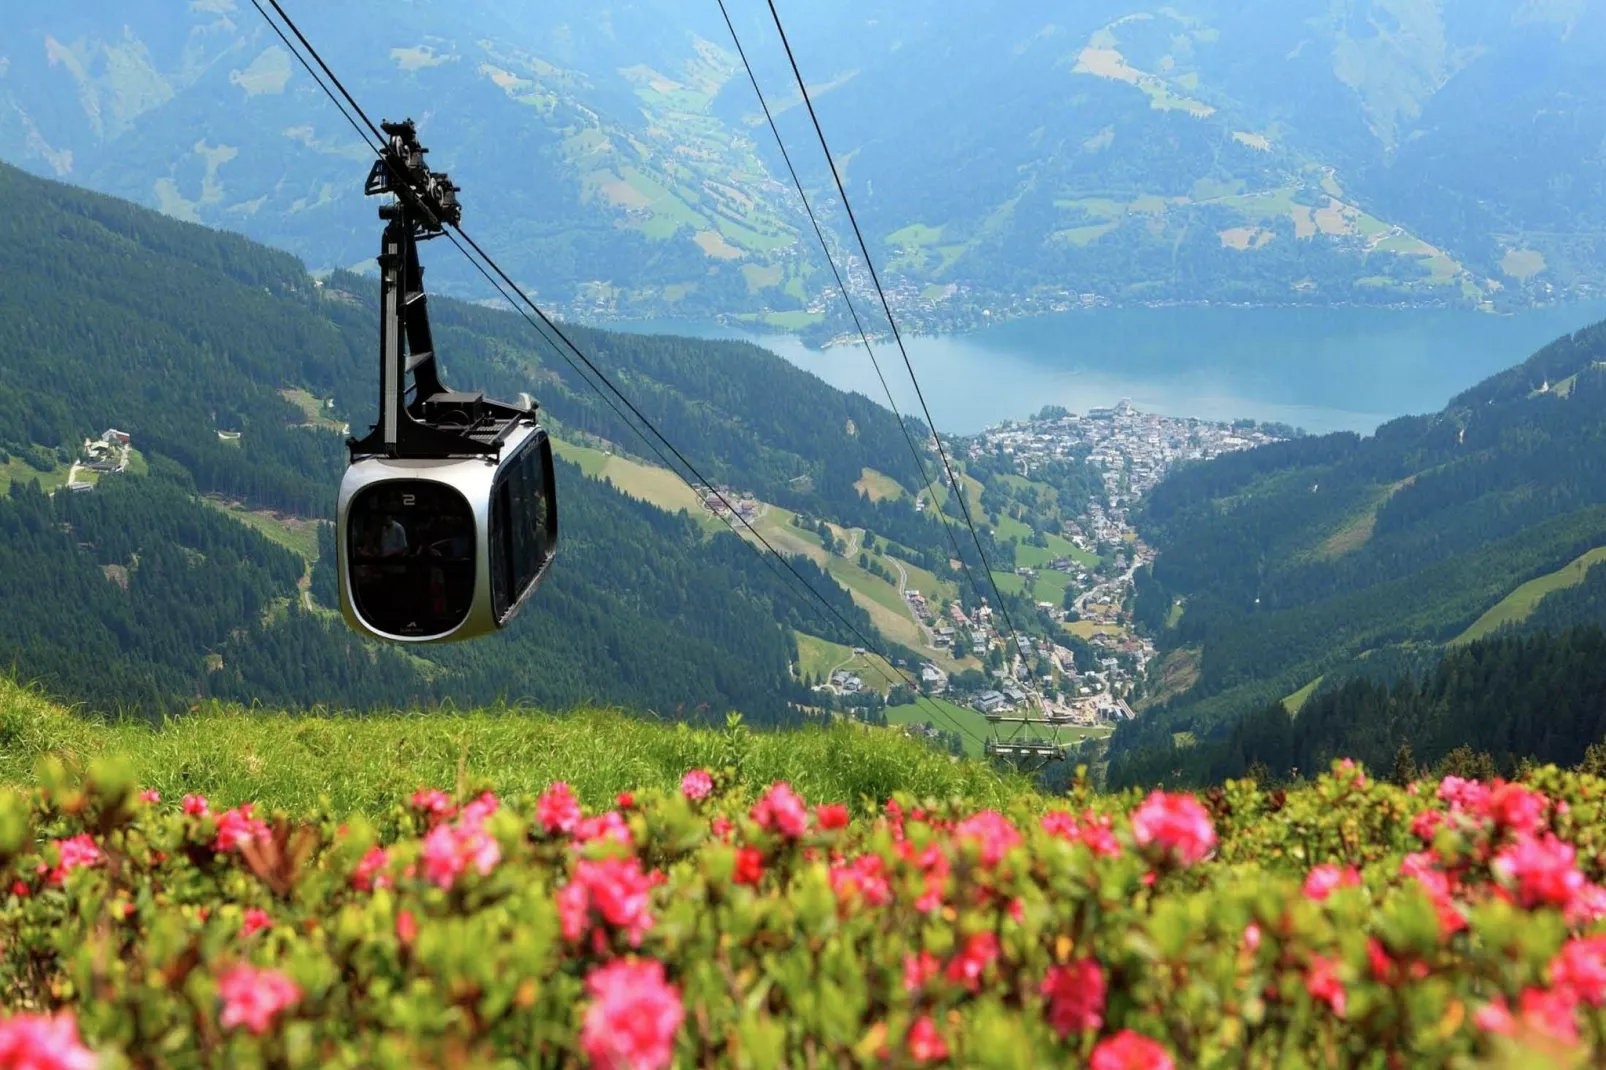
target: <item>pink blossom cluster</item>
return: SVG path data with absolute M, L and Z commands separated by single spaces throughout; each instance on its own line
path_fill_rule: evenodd
M 674 1040 L 685 1014 L 678 989 L 667 982 L 662 963 L 654 960 L 638 961 L 617 960 L 592 970 L 585 980 L 592 1001 L 585 1014 L 580 1043 L 596 1070 L 663 1070 L 673 1062 Z
M 694 802 L 701 802 L 712 793 L 714 786 L 711 775 L 705 769 L 694 769 L 686 772 L 682 778 L 680 787 L 683 795 L 688 799 Z
M 639 859 L 611 857 L 598 860 L 582 859 L 576 862 L 572 879 L 556 894 L 563 936 L 572 943 L 581 941 L 590 932 L 596 943 L 605 947 L 606 937 L 602 930 L 592 928 L 597 920 L 625 935 L 632 947 L 639 947 L 643 935 L 654 927 L 654 919 L 651 910 L 650 893 L 656 882 L 653 876 L 641 870 Z
M 500 804 L 495 796 L 487 792 L 462 808 L 454 822 L 443 821 L 432 827 L 424 839 L 421 860 L 426 878 L 439 887 L 450 890 L 463 875 L 471 869 L 481 876 L 489 875 L 501 861 L 501 846 L 485 827 L 486 821 Z
M 234 852 L 253 842 L 265 841 L 270 835 L 266 822 L 253 816 L 253 803 L 245 803 L 215 816 L 216 836 L 213 849 L 219 852 Z
M 800 839 L 807 833 L 809 822 L 809 813 L 806 805 L 787 783 L 780 782 L 773 785 L 752 809 L 750 817 L 762 827 L 790 839 Z
M 96 1054 L 81 1043 L 73 1013 L 64 1011 L 54 1015 L 20 1012 L 0 1019 L 0 1070 L 93 1070 L 97 1063 Z
M 572 833 L 582 818 L 582 810 L 578 800 L 567 783 L 559 781 L 550 785 L 537 801 L 537 819 L 548 836 Z
M 1095 856 L 1112 858 L 1121 856 L 1122 847 L 1114 831 L 1113 820 L 1107 815 L 1096 815 L 1089 811 L 1080 818 L 1066 811 L 1051 811 L 1044 814 L 1040 820 L 1040 827 L 1049 834 L 1072 843 L 1082 843 L 1090 849 Z
M 85 832 L 77 835 L 55 841 L 54 845 L 60 861 L 53 869 L 40 863 L 39 873 L 48 873 L 47 880 L 51 885 L 61 886 L 69 872 L 77 868 L 99 866 L 104 860 L 104 856 L 92 836 Z
M 979 845 L 982 865 L 990 869 L 996 867 L 1008 852 L 1023 843 L 1019 832 L 1007 818 L 993 810 L 983 810 L 962 820 L 954 829 L 954 835 L 961 842 L 969 841 Z
M 226 1030 L 242 1026 L 254 1034 L 263 1034 L 271 1028 L 281 1013 L 297 1004 L 302 997 L 301 989 L 286 976 L 275 970 L 242 964 L 228 969 L 218 977 L 219 994 L 224 1004 L 218 1023 Z
M 1133 812 L 1130 817 L 1134 839 L 1141 848 L 1156 848 L 1166 857 L 1180 865 L 1188 866 L 1204 860 L 1216 846 L 1217 838 L 1209 813 L 1191 794 L 1169 793 L 1155 790 Z

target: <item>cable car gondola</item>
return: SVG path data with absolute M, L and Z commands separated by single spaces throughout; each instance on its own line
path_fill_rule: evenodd
M 395 197 L 378 210 L 386 224 L 380 258 L 380 421 L 365 438 L 348 440 L 349 463 L 339 492 L 336 535 L 342 613 L 353 630 L 377 639 L 408 643 L 455 641 L 485 635 L 507 625 L 549 571 L 557 545 L 557 514 L 551 443 L 527 394 L 516 405 L 444 388 L 436 364 L 416 243 L 439 236 L 461 220 L 461 208 L 448 175 L 427 170 L 412 121 L 380 124 L 390 140 L 369 175 L 364 192 Z

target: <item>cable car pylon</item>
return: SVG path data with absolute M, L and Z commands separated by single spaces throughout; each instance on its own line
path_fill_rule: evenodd
M 350 627 L 362 634 L 394 642 L 421 643 L 469 639 L 505 627 L 548 572 L 556 549 L 558 529 L 551 443 L 528 396 L 516 405 L 446 388 L 440 378 L 417 247 L 461 222 L 458 189 L 446 174 L 429 171 L 412 121 L 380 124 L 387 138 L 364 184 L 367 196 L 390 196 L 377 213 L 385 223 L 380 257 L 380 420 L 366 437 L 347 440 L 350 459 L 340 490 L 337 513 L 337 550 L 341 610 Z

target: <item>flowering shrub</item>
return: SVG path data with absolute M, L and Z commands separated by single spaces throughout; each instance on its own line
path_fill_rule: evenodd
M 1520 785 L 1453 780 L 1398 789 L 1343 763 L 1306 789 L 1269 793 L 1239 782 L 1203 795 L 1096 796 L 1078 784 L 1067 799 L 1023 797 L 1000 809 L 936 799 L 812 800 L 785 782 L 752 793 L 718 770 L 615 797 L 613 808 L 588 811 L 562 783 L 521 798 L 406 784 L 392 809 L 372 820 L 320 810 L 296 818 L 174 793 L 171 803 L 141 792 L 126 766 L 98 760 L 82 778 L 46 762 L 30 791 L 0 794 L 0 947 L 0 1068 L 142 1065 L 435 1066 L 568 1065 L 654 1070 L 670 1066 L 1090 1066 L 1094 1067 L 1444 1065 L 1530 1053 L 1538 1066 L 1590 1065 L 1606 1047 L 1605 781 L 1545 768 Z

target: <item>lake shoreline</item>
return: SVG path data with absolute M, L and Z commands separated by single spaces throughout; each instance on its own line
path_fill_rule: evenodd
M 1079 412 L 1129 399 L 1144 411 L 1223 422 L 1244 418 L 1299 427 L 1313 433 L 1343 430 L 1370 433 L 1386 421 L 1403 415 L 1440 411 L 1450 398 L 1488 376 L 1520 363 L 1553 339 L 1606 318 L 1606 300 L 1585 305 L 1557 305 L 1504 316 L 1469 310 L 1291 306 L 1239 308 L 1220 306 L 1093 308 L 1014 320 L 975 331 L 944 335 L 907 334 L 903 338 L 935 420 L 946 433 L 973 434 L 1004 419 L 1020 419 L 1051 403 Z M 822 349 L 786 332 L 763 333 L 705 321 L 637 321 L 611 329 L 746 341 L 765 349 L 835 385 L 886 405 L 886 394 L 858 339 Z M 899 409 L 920 412 L 901 360 L 889 343 L 873 343 L 889 380 Z

